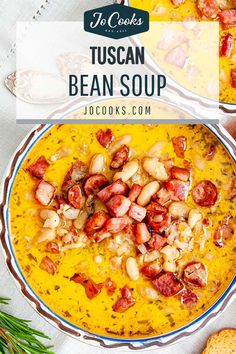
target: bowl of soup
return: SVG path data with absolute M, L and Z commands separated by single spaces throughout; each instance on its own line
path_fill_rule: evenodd
M 150 12 L 150 20 L 154 22 L 167 22 L 167 27 L 169 22 L 182 22 L 185 32 L 191 31 L 197 33 L 198 29 L 198 23 L 204 21 L 213 21 L 219 23 L 219 101 L 224 112 L 228 112 L 224 108 L 235 111 L 236 97 L 236 49 L 235 45 L 236 27 L 236 7 L 234 1 L 219 1 L 215 0 L 207 1 L 203 0 L 195 1 L 183 1 L 173 0 L 151 1 L 143 0 L 139 1 L 135 0 L 128 0 L 127 4 Z M 179 63 L 184 55 L 182 48 L 183 44 L 177 40 L 174 48 L 169 51 L 164 52 L 164 56 L 168 57 L 168 63 L 165 62 L 164 67 L 167 71 L 168 76 L 181 83 L 185 82 L 187 87 L 194 87 L 194 83 L 201 79 L 206 73 L 200 72 L 189 63 L 184 69 Z M 163 54 L 159 55 L 162 50 L 158 49 L 157 39 L 153 38 L 147 33 L 140 35 L 140 40 L 146 47 L 153 58 L 154 62 L 158 63 Z M 199 81 L 196 92 L 200 93 L 201 82 Z M 212 87 L 209 88 L 209 99 Z M 206 70 L 210 70 L 206 63 Z M 182 79 L 185 75 L 187 80 Z M 181 34 L 181 27 L 178 32 Z M 210 81 L 208 85 L 212 86 Z M 189 90 L 194 92 L 194 89 Z
M 214 319 L 235 297 L 235 204 L 236 188 L 235 165 L 235 142 L 220 125 L 150 124 L 58 124 L 37 126 L 25 138 L 10 161 L 2 187 L 1 221 L 2 227 L 1 240 L 8 267 L 22 293 L 41 315 L 59 329 L 87 343 L 109 348 L 140 349 L 153 349 L 173 343 L 192 334 Z

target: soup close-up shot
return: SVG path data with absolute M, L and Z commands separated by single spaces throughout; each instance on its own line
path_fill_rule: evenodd
M 214 0 L 157 0 L 129 0 L 131 6 L 140 8 L 149 12 L 151 21 L 156 22 L 167 22 L 165 27 L 168 27 L 168 22 L 182 22 L 184 33 L 193 32 L 193 37 L 197 38 L 203 30 L 203 28 L 199 28 L 198 23 L 203 21 L 208 22 L 214 21 L 219 24 L 219 77 L 215 76 L 215 80 L 219 81 L 219 101 L 223 103 L 236 104 L 236 12 L 236 6 L 234 1 L 228 0 L 224 1 Z M 165 53 L 164 70 L 166 69 L 170 76 L 181 83 L 185 82 L 186 86 L 193 88 L 196 80 L 199 82 L 195 88 L 195 92 L 200 93 L 201 79 L 207 74 L 205 70 L 210 70 L 209 62 L 205 62 L 205 67 L 197 67 L 187 62 L 187 57 L 184 53 L 184 49 L 188 47 L 188 43 L 184 44 L 180 36 L 181 32 L 179 29 L 178 36 L 179 38 L 174 41 L 173 48 Z M 158 65 L 163 48 L 167 46 L 170 39 L 166 32 L 164 38 L 162 38 L 162 46 L 159 45 L 155 36 L 150 36 L 148 32 L 139 36 L 156 60 Z M 206 96 L 209 97 L 213 88 L 209 87 Z M 210 84 L 211 76 L 208 76 Z M 218 82 L 214 82 L 216 86 Z M 211 40 L 209 38 L 209 45 Z M 198 62 L 200 65 L 200 58 Z
M 235 224 L 235 164 L 222 144 L 205 125 L 108 125 L 79 125 L 62 124 L 49 127 L 27 153 L 19 169 L 11 190 L 9 210 L 10 236 L 17 262 L 24 277 L 38 298 L 57 315 L 81 329 L 102 336 L 124 339 L 150 338 L 166 334 L 189 324 L 201 316 L 215 304 L 233 281 L 236 252 L 233 240 Z

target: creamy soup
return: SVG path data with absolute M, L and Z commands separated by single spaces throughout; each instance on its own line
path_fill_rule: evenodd
M 105 125 L 64 125 L 51 127 L 28 153 L 15 178 L 10 200 L 11 237 L 18 263 L 27 281 L 38 296 L 54 312 L 80 328 L 97 334 L 118 338 L 141 338 L 154 336 L 169 332 L 187 324 L 201 315 L 218 300 L 234 277 L 236 251 L 234 237 L 236 187 L 234 164 L 220 143 L 203 125 L 109 125 L 110 129 Z
M 137 7 L 149 11 L 150 13 L 151 20 L 156 21 L 197 21 L 201 20 L 210 21 L 220 21 L 220 47 L 219 51 L 220 57 L 220 71 L 219 75 L 220 81 L 220 102 L 236 103 L 236 47 L 235 43 L 236 33 L 236 5 L 235 1 L 227 0 L 225 1 L 215 0 L 153 0 L 131 0 L 130 2 L 131 6 Z M 155 49 L 158 44 L 150 43 L 150 51 L 155 55 Z M 178 79 L 178 68 L 173 62 L 172 69 L 175 68 L 175 73 L 174 77 Z M 144 41 L 149 47 L 150 38 L 147 33 L 144 37 Z M 178 56 L 178 60 L 180 59 L 181 51 Z M 197 88 L 199 92 L 200 81 Z M 192 78 L 193 81 L 197 79 Z

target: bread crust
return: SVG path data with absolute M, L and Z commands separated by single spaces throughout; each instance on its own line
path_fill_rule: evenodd
M 226 335 L 230 334 L 231 336 L 235 337 L 235 347 L 230 347 L 231 350 L 233 350 L 229 353 L 236 353 L 236 328 L 224 328 L 212 334 L 208 339 L 205 347 L 203 351 L 202 350 L 202 354 L 212 354 L 215 352 L 213 351 L 218 349 L 223 354 L 227 352 L 222 352 L 221 348 L 219 348 L 219 343 L 223 348 L 226 336 Z

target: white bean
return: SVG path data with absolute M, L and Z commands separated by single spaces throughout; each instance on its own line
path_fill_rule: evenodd
M 77 218 L 80 212 L 80 210 L 78 209 L 72 208 L 74 207 L 67 206 L 65 205 L 64 207 L 63 214 L 66 219 L 73 220 Z
M 80 248 L 84 248 L 86 247 L 88 243 L 88 239 L 86 235 L 84 234 L 86 233 L 80 233 L 82 234 L 78 235 L 79 237 L 76 243 L 68 244 L 64 245 L 61 249 L 62 252 L 67 250 L 70 249 Z M 80 267 L 82 267 L 82 265 L 80 262 Z
M 188 217 L 189 209 L 188 205 L 184 202 L 174 202 L 172 203 L 171 203 L 168 210 L 169 210 L 169 212 L 173 218 L 182 218 L 180 217 L 186 218 Z
M 92 158 L 90 162 L 89 171 L 90 174 L 94 174 L 101 173 L 104 171 L 105 167 L 105 160 L 103 155 L 101 154 L 95 154 Z
M 179 252 L 175 247 L 168 245 L 164 247 L 160 250 L 161 255 L 162 254 L 165 261 L 168 260 L 172 260 L 172 261 L 178 258 L 179 256 Z
M 63 214 L 61 220 L 60 224 L 60 228 L 63 228 L 68 230 L 72 225 L 72 220 L 65 218 Z
M 188 223 L 190 227 L 190 228 L 194 228 L 198 221 L 199 222 L 202 218 L 202 214 L 196 209 L 191 209 L 189 213 L 188 219 Z
M 40 214 L 41 219 L 45 220 L 51 218 L 55 217 L 56 214 L 57 216 L 57 214 L 54 210 L 46 209 L 41 209 Z
M 151 156 L 160 157 L 163 149 L 165 147 L 166 143 L 165 141 L 160 141 L 156 143 L 147 151 L 149 152 L 147 152 L 149 156 Z
M 67 147 L 61 147 L 61 148 L 57 150 L 55 154 L 50 157 L 50 160 L 53 162 L 57 160 L 68 156 L 72 154 L 73 152 L 73 150 Z
M 154 250 L 150 252 L 145 254 L 144 257 L 144 262 L 152 262 L 158 259 L 160 255 L 158 251 L 156 250 Z
M 194 161 L 195 165 L 197 168 L 198 169 L 202 171 L 205 170 L 206 164 L 205 160 L 199 155 L 195 155 L 194 157 Z
M 114 140 L 110 145 L 108 151 L 109 149 L 110 154 L 114 154 L 121 146 L 125 144 L 126 145 L 128 145 L 131 141 L 131 136 L 129 135 L 124 135 Z
M 159 161 L 158 160 L 156 157 L 145 157 L 142 162 L 144 170 L 150 174 L 153 177 L 158 180 L 163 181 L 164 181 L 168 179 L 168 175 L 165 168 L 164 164 Z
M 128 275 L 131 280 L 138 280 L 139 278 L 139 271 L 137 262 L 135 258 L 131 257 L 129 257 L 126 262 L 126 270 Z
M 85 225 L 86 221 L 88 217 L 88 215 L 86 211 L 84 211 L 73 221 L 73 226 L 74 224 L 75 228 L 79 229 L 83 229 Z
M 137 248 L 141 253 L 142 254 L 146 254 L 147 252 L 147 250 L 144 244 L 139 244 L 137 247 Z
M 128 242 L 126 241 L 124 241 L 120 246 L 116 248 L 116 254 L 119 256 L 126 255 L 130 255 L 131 251 L 131 248 Z
M 154 288 L 150 287 L 140 287 L 138 290 L 138 291 L 140 295 L 148 300 L 153 301 L 157 300 L 159 297 L 158 293 Z
M 37 239 L 39 243 L 46 241 L 51 241 L 55 239 L 55 229 L 46 228 L 42 228 L 39 233 L 38 239 Z
M 102 263 L 103 259 L 101 255 L 96 255 L 94 258 L 95 263 L 100 264 Z
M 113 180 L 115 181 L 118 179 L 122 179 L 123 182 L 125 182 L 127 181 L 138 171 L 139 165 L 137 160 L 134 160 L 127 162 L 123 167 L 121 172 L 118 172 L 114 174 Z
M 59 236 L 63 236 L 67 234 L 68 232 L 69 231 L 63 228 L 58 228 L 56 231 L 57 235 Z
M 116 257 L 112 257 L 110 260 L 110 267 L 112 271 L 115 271 L 121 267 L 122 261 L 122 257 L 120 257 L 114 256 Z
M 150 201 L 152 196 L 158 191 L 160 186 L 158 182 L 157 181 L 153 181 L 144 186 L 137 200 L 137 202 L 140 206 L 144 206 L 148 204 Z
M 172 261 L 165 261 L 163 264 L 163 270 L 167 272 L 172 272 L 172 273 L 176 272 L 176 264 Z
M 137 151 L 135 149 L 131 148 L 130 147 L 129 153 L 129 157 L 128 155 L 129 159 L 131 159 L 137 156 Z
M 189 239 L 192 235 L 192 231 L 188 224 L 185 222 L 181 222 L 180 224 L 179 222 L 178 229 L 180 233 L 180 239 L 184 241 L 185 242 L 189 240 Z
M 48 228 L 54 229 L 54 228 L 58 227 L 59 223 L 60 223 L 60 219 L 58 214 L 56 213 L 55 212 L 54 216 L 51 217 L 45 220 L 43 227 Z

